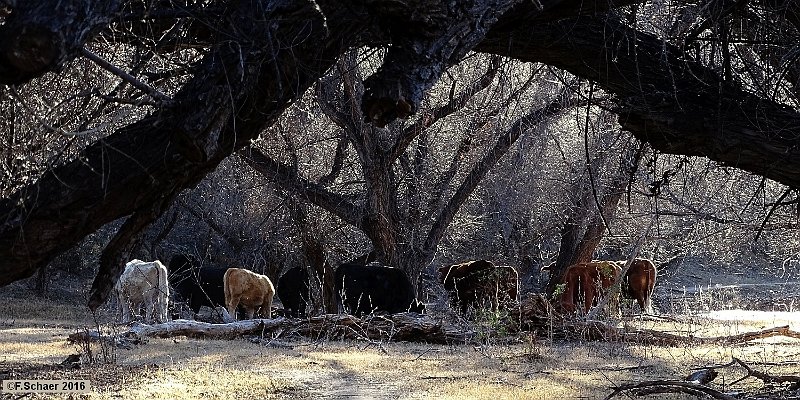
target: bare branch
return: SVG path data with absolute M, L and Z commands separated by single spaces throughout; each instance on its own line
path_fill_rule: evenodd
M 413 139 L 426 129 L 440 120 L 465 107 L 468 101 L 473 98 L 476 94 L 488 87 L 493 81 L 500 67 L 500 61 L 499 57 L 493 57 L 489 66 L 483 75 L 475 81 L 457 97 L 451 97 L 447 104 L 438 107 L 428 112 L 414 123 L 404 128 L 389 151 L 388 156 L 389 160 L 396 160 L 406 149 Z
M 510 148 L 523 133 L 528 131 L 534 126 L 557 114 L 565 109 L 575 105 L 576 101 L 571 98 L 569 90 L 564 88 L 557 99 L 521 118 L 510 127 L 508 131 L 501 133 L 494 147 L 488 151 L 481 160 L 477 162 L 439 214 L 431 227 L 424 244 L 424 251 L 428 252 L 433 250 L 445 232 L 446 228 L 455 216 L 461 206 L 478 185 L 482 179 L 488 172 Z
M 275 183 L 284 188 L 298 194 L 312 203 L 332 213 L 353 226 L 360 226 L 360 208 L 344 197 L 329 191 L 321 185 L 300 177 L 295 170 L 274 160 L 256 148 L 250 146 L 242 155 L 242 159 L 256 171 Z

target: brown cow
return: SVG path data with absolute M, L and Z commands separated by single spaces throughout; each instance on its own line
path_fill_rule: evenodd
M 252 319 L 256 310 L 260 308 L 259 315 L 263 318 L 271 318 L 271 307 L 275 289 L 268 277 L 245 269 L 237 268 L 229 268 L 225 273 L 223 279 L 226 307 L 230 315 L 236 319 L 236 309 L 240 304 L 245 310 L 247 319 Z
M 654 290 L 657 272 L 655 266 L 651 260 L 637 258 L 633 260 L 631 265 L 624 278 L 622 289 L 622 293 L 626 298 L 635 299 L 639 305 L 643 313 L 653 313 L 651 296 Z M 625 266 L 626 260 L 616 262 L 621 268 Z
M 439 279 L 447 291 L 453 308 L 460 309 L 462 314 L 466 314 L 470 306 L 477 308 L 485 301 L 490 301 L 494 311 L 512 307 L 517 300 L 518 284 L 518 273 L 512 266 L 496 266 L 488 260 L 477 260 L 439 268 Z
M 577 305 L 582 295 L 584 303 L 582 312 L 587 313 L 591 308 L 605 293 L 608 288 L 615 282 L 621 271 L 619 265 L 614 262 L 606 261 L 592 261 L 594 262 L 581 263 L 575 264 L 567 268 L 561 281 L 565 285 L 563 293 L 561 295 L 561 306 L 568 312 L 572 312 L 576 311 Z M 616 298 L 612 298 L 609 303 L 610 309 L 618 314 L 618 303 Z

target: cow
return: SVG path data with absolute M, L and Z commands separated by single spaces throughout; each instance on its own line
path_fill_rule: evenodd
M 310 299 L 311 288 L 310 285 L 310 276 L 307 268 L 299 267 L 294 267 L 285 272 L 278 280 L 277 289 L 277 294 L 283 304 L 285 316 L 297 318 L 304 318 L 306 314 L 307 303 Z
M 485 260 L 477 260 L 449 266 L 443 266 L 439 268 L 439 280 L 447 291 L 452 307 L 465 315 L 470 307 L 478 308 L 485 302 L 490 302 L 492 311 L 511 308 L 517 302 L 518 286 L 518 273 L 512 266 L 495 266 L 492 262 Z
M 131 312 L 138 312 L 142 306 L 145 311 L 145 322 L 152 322 L 154 317 L 159 322 L 166 322 L 168 318 L 168 310 L 169 288 L 167 277 L 167 268 L 158 260 L 147 262 L 135 259 L 127 263 L 114 288 L 122 314 L 123 323 L 129 322 L 131 318 Z
M 179 297 L 188 304 L 196 315 L 202 306 L 207 306 L 212 308 L 225 305 L 225 296 L 223 283 L 224 275 L 228 268 L 224 267 L 200 266 L 200 261 L 182 254 L 177 254 L 171 258 L 168 264 L 170 277 L 176 297 Z
M 242 306 L 245 311 L 246 319 L 252 319 L 256 311 L 259 310 L 259 315 L 263 318 L 271 318 L 271 306 L 275 291 L 273 284 L 267 276 L 256 273 L 246 269 L 238 268 L 229 268 L 225 273 L 223 278 L 224 286 L 225 303 L 228 312 L 232 317 L 236 318 L 237 307 Z
M 610 286 L 614 283 L 621 273 L 621 268 L 616 262 L 608 261 L 594 261 L 571 265 L 565 271 L 561 281 L 564 286 L 559 303 L 566 312 L 575 312 L 582 296 L 583 298 L 583 312 L 587 313 L 591 308 L 605 293 Z M 610 302 L 610 308 L 618 314 L 618 303 L 614 297 Z
M 624 277 L 622 288 L 622 294 L 627 298 L 636 300 L 643 313 L 653 314 L 652 301 L 652 296 L 657 275 L 657 271 L 652 261 L 647 259 L 636 258 L 632 262 L 630 267 Z M 626 260 L 615 262 L 622 268 L 626 265 Z
M 355 263 L 344 263 L 337 268 L 334 275 L 335 285 L 335 290 L 339 298 L 340 304 L 344 311 L 356 316 L 361 316 L 377 312 L 396 313 L 409 311 L 419 313 L 425 313 L 425 305 L 416 299 L 413 287 L 407 275 L 403 270 L 387 266 L 375 265 L 366 265 Z

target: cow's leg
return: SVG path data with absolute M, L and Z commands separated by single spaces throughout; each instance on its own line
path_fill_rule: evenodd
M 266 318 L 271 319 L 271 314 L 272 296 L 267 295 L 269 296 L 265 296 L 265 298 L 261 306 L 260 315 L 262 318 Z
M 647 284 L 645 287 L 645 300 L 646 312 L 650 314 L 654 314 L 652 303 L 652 297 L 654 289 L 656 274 L 654 269 L 648 276 Z
M 231 295 L 230 297 L 226 296 L 226 303 L 227 301 L 226 307 L 228 312 L 234 320 L 238 320 L 236 312 L 240 301 L 240 295 Z M 252 318 L 252 313 L 250 313 L 249 317 Z M 248 312 L 249 314 L 249 309 Z
M 169 321 L 169 288 L 166 271 L 159 269 L 159 278 L 158 289 L 155 295 L 156 305 L 156 309 L 158 312 L 158 323 L 164 323 Z
M 305 300 L 301 298 L 300 297 L 296 303 L 296 309 L 292 309 L 291 312 L 291 317 L 300 318 L 306 317 L 303 315 L 306 307 L 305 304 Z
M 162 292 L 158 294 L 157 306 L 159 313 L 159 322 L 162 323 L 169 321 L 168 308 L 168 295 Z
M 645 305 L 645 312 L 649 314 L 654 314 L 652 303 L 652 296 L 654 289 L 653 281 L 650 280 L 647 285 L 644 293 L 644 297 L 643 301 Z
M 592 306 L 595 298 L 595 292 L 594 285 L 591 283 L 584 285 L 584 314 L 588 313 Z
M 654 314 L 652 303 L 652 288 L 648 285 L 645 289 L 641 296 L 642 298 L 642 307 L 643 313 Z
M 646 313 L 646 306 L 643 292 L 637 292 L 635 295 L 635 299 L 640 308 L 640 309 L 642 313 Z
M 157 301 L 156 290 L 155 288 L 151 288 L 146 292 L 142 298 L 142 304 L 145 309 L 143 314 L 144 322 L 147 323 L 152 323 L 154 320 L 156 312 Z
M 122 298 L 120 302 L 122 314 L 122 321 L 123 323 L 127 323 L 130 321 L 131 317 L 131 313 L 130 306 L 131 306 L 127 300 L 127 299 Z
M 147 324 L 152 323 L 153 319 L 154 311 L 154 302 L 150 299 L 144 299 L 142 303 L 137 306 L 137 313 L 143 306 L 144 310 L 142 314 L 143 322 Z

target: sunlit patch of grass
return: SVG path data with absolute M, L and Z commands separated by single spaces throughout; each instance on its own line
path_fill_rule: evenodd
M 64 321 L 72 324 L 81 323 L 92 323 L 93 317 L 88 307 L 84 304 L 75 304 L 64 302 L 58 302 L 33 296 L 22 299 L 7 298 L 0 302 L 0 328 L 4 322 L 5 324 L 16 321 L 24 321 L 30 324 L 43 323 L 48 323 L 52 324 L 55 321 Z
M 73 331 L 66 328 L 23 327 L 0 327 L 0 361 L 7 362 L 57 362 L 63 360 L 66 356 L 79 352 L 75 346 L 68 345 L 64 339 Z
M 528 382 L 521 386 L 514 384 L 504 384 L 501 382 L 491 382 L 475 381 L 463 382 L 456 381 L 443 383 L 438 391 L 437 389 L 430 398 L 448 400 L 472 399 L 481 400 L 543 399 L 568 398 L 578 398 L 575 391 L 561 390 L 564 388 L 549 386 L 537 386 L 532 382 Z
M 267 375 L 232 368 L 222 365 L 215 366 L 207 365 L 181 368 L 165 368 L 152 371 L 140 378 L 129 382 L 121 387 L 118 393 L 98 393 L 96 398 L 115 398 L 124 393 L 124 399 L 226 399 L 230 398 L 243 399 L 258 399 L 283 398 L 299 390 L 285 380 L 273 378 Z
M 92 398 L 107 399 L 214 398 L 277 398 L 300 399 L 328 398 L 479 399 L 504 399 L 603 398 L 614 385 L 654 379 L 681 379 L 696 367 L 728 363 L 736 356 L 755 368 L 774 374 L 796 374 L 796 362 L 800 349 L 797 340 L 727 346 L 687 344 L 669 347 L 622 343 L 539 340 L 533 333 L 498 335 L 472 345 L 437 345 L 414 343 L 339 341 L 289 341 L 275 348 L 246 340 L 207 340 L 182 337 L 163 339 L 151 338 L 129 350 L 113 348 L 114 356 L 110 364 L 85 365 L 79 370 L 64 369 L 56 365 L 68 355 L 80 352 L 81 346 L 66 342 L 67 335 L 94 325 L 58 319 L 44 322 L 0 319 L 0 370 L 22 371 L 19 378 L 73 377 L 92 380 Z M 620 323 L 630 328 L 649 329 L 686 336 L 722 336 L 761 329 L 770 322 L 721 322 L 698 316 L 672 316 L 667 318 L 626 320 Z M 730 382 L 742 376 L 742 369 L 736 367 L 722 372 L 718 382 Z M 740 387 L 752 387 L 760 382 L 750 379 Z M 110 330 L 122 331 L 126 328 L 121 326 Z

